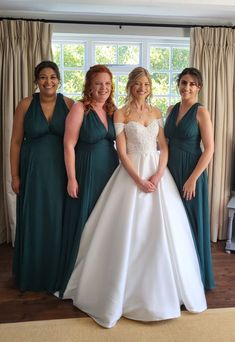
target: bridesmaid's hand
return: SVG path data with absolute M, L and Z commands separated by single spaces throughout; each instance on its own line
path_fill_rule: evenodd
M 151 182 L 148 180 L 144 180 L 142 179 L 138 181 L 137 185 L 141 191 L 145 192 L 146 193 L 154 192 L 156 189 L 155 185 Z
M 11 185 L 12 189 L 16 195 L 19 195 L 20 193 L 20 178 L 19 176 L 15 176 L 13 177 L 12 178 Z
M 185 183 L 183 187 L 183 198 L 187 200 L 190 200 L 196 196 L 196 180 L 192 179 L 189 177 L 187 181 Z
M 72 180 L 68 180 L 67 189 L 67 191 L 70 197 L 75 198 L 79 197 L 78 196 L 79 190 L 79 185 L 76 179 Z

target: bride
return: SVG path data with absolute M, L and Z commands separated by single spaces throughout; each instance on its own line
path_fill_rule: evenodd
M 197 256 L 187 217 L 176 186 L 166 166 L 168 154 L 167 144 L 164 136 L 161 115 L 160 111 L 149 104 L 149 98 L 152 92 L 151 78 L 147 70 L 141 67 L 137 67 L 129 75 L 127 86 L 127 98 L 126 105 L 115 113 L 115 126 L 117 137 L 117 147 L 121 163 L 106 186 L 85 227 L 82 237 L 75 267 L 64 294 L 64 299 L 71 298 L 75 306 L 89 315 L 100 325 L 107 328 L 113 327 L 121 316 L 136 320 L 151 321 L 176 318 L 180 316 L 182 303 L 191 312 L 198 313 L 203 311 L 207 308 L 203 285 L 201 279 Z M 157 151 L 157 145 L 161 152 Z

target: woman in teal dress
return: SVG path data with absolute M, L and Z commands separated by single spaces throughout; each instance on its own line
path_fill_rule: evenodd
M 181 98 L 181 102 L 169 108 L 165 128 L 165 134 L 169 142 L 169 154 L 168 167 L 172 174 L 183 200 L 191 227 L 200 265 L 202 279 L 205 289 L 211 289 L 215 287 L 212 265 L 210 238 L 210 227 L 208 197 L 208 189 L 206 169 L 212 157 L 214 148 L 212 126 L 209 113 L 207 109 L 197 102 L 197 96 L 203 84 L 200 71 L 195 68 L 186 68 L 179 74 L 177 82 Z M 203 152 L 200 146 L 201 142 L 203 143 Z
M 67 117 L 64 142 L 65 161 L 68 179 L 67 189 L 68 193 L 66 201 L 64 219 L 64 233 L 61 257 L 60 271 L 58 274 L 58 288 L 61 296 L 62 296 L 74 267 L 79 247 L 81 235 L 86 222 L 102 191 L 118 164 L 118 156 L 114 145 L 115 133 L 112 116 L 116 108 L 113 101 L 113 92 L 112 75 L 109 69 L 103 65 L 94 65 L 87 71 L 82 100 L 73 105 L 72 109 Z
M 53 61 L 43 61 L 35 67 L 35 84 L 39 87 L 39 91 L 31 96 L 23 99 L 16 108 L 11 143 L 11 159 L 12 189 L 17 195 L 17 213 L 16 234 L 13 267 L 13 273 L 17 285 L 21 291 L 55 291 L 56 277 L 58 270 L 61 246 L 62 228 L 62 219 L 66 187 L 66 173 L 63 155 L 63 140 L 65 119 L 74 101 L 57 92 L 60 79 L 59 69 Z

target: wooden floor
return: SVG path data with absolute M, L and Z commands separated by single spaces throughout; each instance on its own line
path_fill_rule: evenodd
M 13 248 L 8 244 L 2 244 L 0 247 L 0 323 L 13 322 L 17 322 L 37 320 L 58 319 L 67 318 L 86 317 L 86 315 L 73 306 L 71 300 L 62 300 L 58 299 L 52 295 L 45 293 L 39 293 L 31 292 L 21 293 L 15 286 L 11 274 L 11 268 L 13 253 Z M 235 253 L 227 254 L 224 250 L 224 242 L 219 242 L 212 245 L 212 252 L 216 282 L 217 286 L 215 290 L 206 293 L 209 308 L 235 307 Z

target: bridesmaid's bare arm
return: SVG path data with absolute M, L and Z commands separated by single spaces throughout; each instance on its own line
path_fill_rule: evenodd
M 13 190 L 16 194 L 20 194 L 20 177 L 19 170 L 20 158 L 20 154 L 21 146 L 24 135 L 24 120 L 25 114 L 27 111 L 32 100 L 32 97 L 27 97 L 20 101 L 16 109 L 14 117 L 12 135 L 11 139 L 10 152 L 11 175 L 12 179 L 11 185 Z
M 67 189 L 69 195 L 73 198 L 77 198 L 79 190 L 79 185 L 76 178 L 75 163 L 75 151 L 74 149 L 77 143 L 79 136 L 81 126 L 83 121 L 84 115 L 84 108 L 83 103 L 79 102 L 74 104 L 73 104 L 72 108 L 67 116 L 65 125 L 64 144 L 64 157 L 68 180 Z
M 197 118 L 201 134 L 203 146 L 204 146 L 204 151 L 199 159 L 197 164 L 192 173 L 185 183 L 183 187 L 183 197 L 189 200 L 196 196 L 196 182 L 199 177 L 207 167 L 213 155 L 214 149 L 213 130 L 209 111 L 204 107 L 198 107 Z

